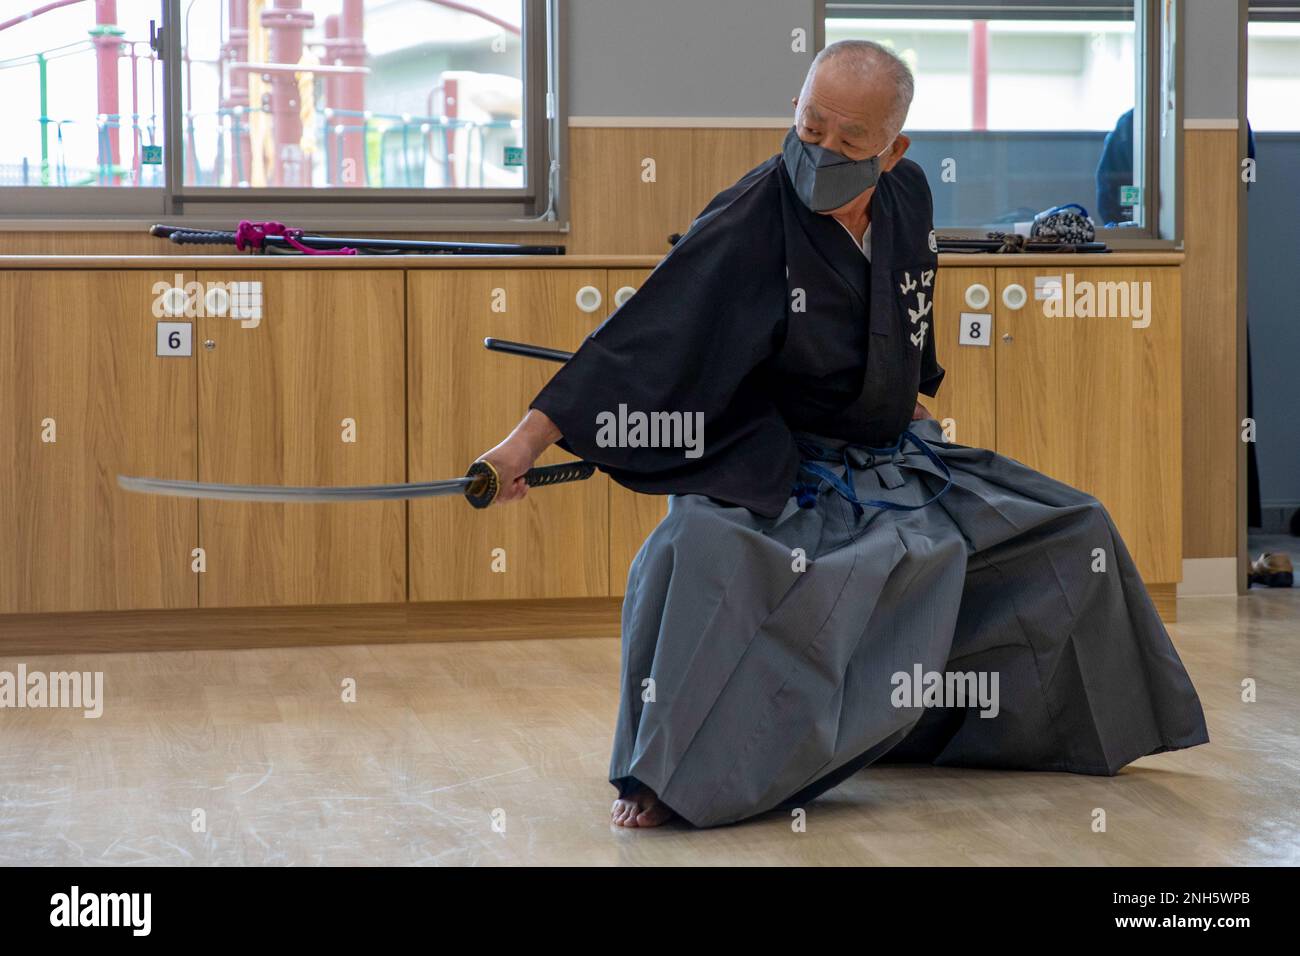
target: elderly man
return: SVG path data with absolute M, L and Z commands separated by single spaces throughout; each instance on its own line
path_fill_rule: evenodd
M 482 456 L 501 474 L 504 502 L 525 495 L 524 473 L 552 442 L 579 454 L 634 491 L 670 494 L 669 511 L 632 563 L 623 611 L 622 684 L 610 776 L 619 793 L 611 815 L 619 826 L 654 827 L 676 814 L 697 827 L 729 823 L 781 806 L 799 806 L 877 759 L 1111 774 L 1138 757 L 1208 740 L 1199 701 L 1109 516 L 1094 499 L 993 453 L 947 443 L 916 397 L 934 395 L 943 377 L 932 337 L 937 256 L 929 187 L 901 132 L 914 87 L 907 65 L 878 44 L 844 40 L 815 57 L 782 150 L 715 198 L 637 294 L 595 331 L 541 393 L 510 437 Z M 626 411 L 703 422 L 703 439 L 688 450 L 607 427 L 609 417 Z

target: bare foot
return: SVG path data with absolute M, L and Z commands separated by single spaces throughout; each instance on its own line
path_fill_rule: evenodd
M 631 791 L 625 796 L 615 800 L 611 809 L 611 821 L 613 825 L 621 827 L 635 827 L 642 828 L 659 826 L 672 818 L 674 814 L 649 788 L 641 787 Z

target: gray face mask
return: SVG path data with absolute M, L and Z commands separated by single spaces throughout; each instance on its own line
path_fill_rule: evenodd
M 817 145 L 803 142 L 792 126 L 783 143 L 783 160 L 798 198 L 814 212 L 824 212 L 841 207 L 877 184 L 880 173 L 880 156 L 887 152 L 892 144 L 871 158 L 856 161 Z

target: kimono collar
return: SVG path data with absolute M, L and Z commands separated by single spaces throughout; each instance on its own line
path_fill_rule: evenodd
M 873 335 L 892 335 L 897 327 L 897 308 L 894 297 L 892 277 L 897 221 L 894 182 L 890 172 L 881 174 L 870 204 L 870 219 L 872 226 L 872 253 L 870 261 L 870 292 L 869 327 Z

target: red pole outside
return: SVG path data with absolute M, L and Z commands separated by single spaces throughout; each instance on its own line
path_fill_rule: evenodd
M 236 186 L 251 179 L 252 154 L 247 109 L 250 105 L 247 69 L 232 67 L 229 71 L 229 84 L 222 102 L 223 108 L 231 111 L 231 185 Z M 229 63 L 247 62 L 249 41 L 247 0 L 228 0 L 229 28 L 228 39 L 223 46 L 222 57 Z M 237 116 L 232 111 L 243 107 L 241 114 Z
M 459 84 L 457 79 L 444 79 L 442 83 L 443 93 L 442 116 L 449 120 L 454 120 L 458 117 L 459 103 Z M 453 126 L 444 133 L 446 156 L 446 187 L 453 187 L 457 185 L 455 144 L 458 130 Z
M 972 129 L 980 131 L 988 130 L 989 46 L 988 20 L 974 20 L 972 28 L 970 46 L 972 93 Z
M 321 59 L 323 65 L 338 65 L 338 53 L 340 46 L 340 17 L 336 14 L 332 14 L 325 17 L 324 28 L 325 39 L 322 44 L 324 53 Z M 338 108 L 340 93 L 338 78 L 335 74 L 325 74 L 324 81 L 325 100 L 328 108 Z
M 360 187 L 367 186 L 365 119 L 360 114 L 338 117 L 337 123 L 345 128 L 341 146 L 344 178 L 342 185 Z M 364 0 L 343 0 L 337 51 L 339 65 L 363 68 L 366 60 L 366 50 L 364 38 Z M 338 108 L 356 114 L 364 113 L 366 105 L 365 74 L 359 73 L 339 76 L 337 83 L 339 97 Z
M 118 185 L 119 177 L 115 171 L 120 161 L 120 130 L 118 62 L 123 31 L 117 27 L 117 15 L 116 0 L 95 0 L 95 26 L 91 33 L 96 52 L 97 70 L 97 106 L 99 115 L 105 118 L 108 155 L 103 155 L 102 138 L 99 158 L 101 184 Z
M 336 146 L 333 137 L 333 131 L 337 124 L 333 119 L 327 116 L 324 126 L 324 136 L 325 150 L 328 160 L 325 165 L 325 178 L 328 185 L 337 185 L 335 173 L 342 161 L 341 151 L 342 147 L 341 141 Z M 340 18 L 336 13 L 325 17 L 322 64 L 331 66 L 338 65 L 338 57 L 340 26 Z M 333 74 L 324 74 L 324 95 L 326 110 L 331 111 L 340 108 L 341 95 L 338 77 Z
M 302 125 L 297 77 L 294 73 L 277 71 L 270 74 L 270 108 L 272 120 L 273 163 L 271 185 L 286 187 L 309 186 L 309 171 L 305 169 L 305 159 L 301 153 Z M 302 10 L 302 0 L 275 0 L 275 7 L 262 12 L 262 23 L 270 33 L 269 49 L 271 63 L 293 66 L 301 60 L 303 49 L 303 31 L 314 24 L 314 13 Z

